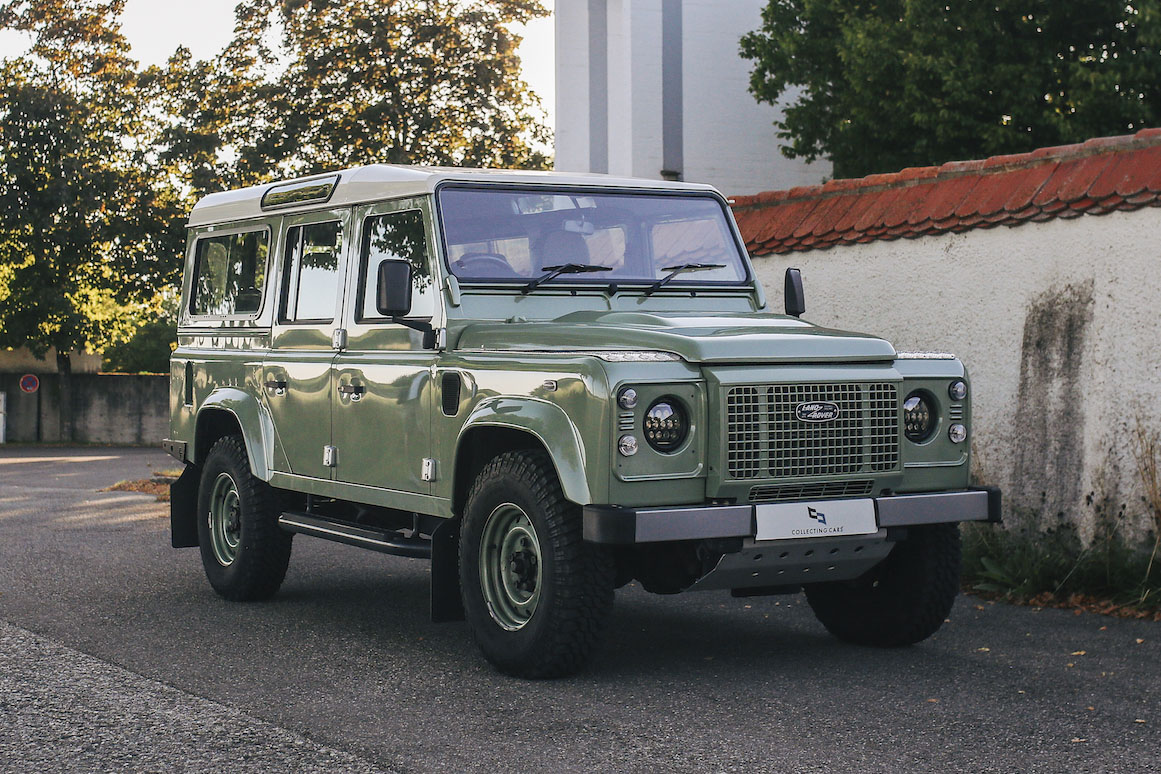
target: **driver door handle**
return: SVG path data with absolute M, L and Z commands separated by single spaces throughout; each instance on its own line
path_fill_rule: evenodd
M 339 394 L 349 395 L 353 401 L 359 401 L 366 391 L 366 387 L 363 385 L 345 384 L 338 387 Z

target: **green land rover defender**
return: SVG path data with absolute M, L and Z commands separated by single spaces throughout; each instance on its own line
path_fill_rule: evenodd
M 648 591 L 662 593 L 715 589 L 745 595 L 803 592 L 823 625 L 843 640 L 881 647 L 916 643 L 939 629 L 957 594 L 960 562 L 958 522 L 999 520 L 1000 492 L 969 487 L 970 403 L 965 367 L 951 355 L 898 353 L 885 340 L 805 323 L 801 279 L 794 268 L 786 272 L 785 315 L 770 311 L 725 200 L 709 186 L 593 175 L 372 165 L 325 175 L 215 194 L 202 198 L 190 215 L 178 346 L 172 357 L 170 453 L 187 466 L 171 492 L 172 544 L 198 548 L 211 586 L 230 601 L 273 596 L 285 577 L 295 532 L 431 562 L 431 613 L 436 622 L 466 618 L 484 655 L 503 672 L 532 678 L 567 674 L 583 666 L 598 642 L 617 588 L 635 579 Z

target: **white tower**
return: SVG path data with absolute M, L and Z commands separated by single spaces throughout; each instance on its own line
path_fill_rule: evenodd
M 668 178 L 711 183 L 727 194 L 746 194 L 820 183 L 832 173 L 829 162 L 805 163 L 782 156 L 772 122 L 781 115 L 778 108 L 757 102 L 747 89 L 751 62 L 739 57 L 740 36 L 759 27 L 764 0 L 555 0 L 556 79 L 556 169 L 564 171 L 603 172 L 649 178 Z

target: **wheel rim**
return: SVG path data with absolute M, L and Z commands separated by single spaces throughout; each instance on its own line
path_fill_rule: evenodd
M 211 548 L 216 559 L 222 566 L 229 566 L 236 559 L 241 541 L 240 508 L 240 500 L 236 483 L 228 473 L 222 472 L 216 479 L 212 487 L 208 517 Z
M 480 552 L 480 580 L 484 598 L 493 620 L 505 630 L 514 631 L 526 625 L 535 612 L 541 593 L 542 567 L 540 546 L 535 529 L 528 515 L 517 505 L 506 503 L 496 507 L 489 516 L 483 530 Z

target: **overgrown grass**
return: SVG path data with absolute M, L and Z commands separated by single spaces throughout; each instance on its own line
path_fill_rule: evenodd
M 973 524 L 964 528 L 964 582 L 972 590 L 1009 601 L 1050 606 L 1059 605 L 1094 609 L 1101 612 L 1161 619 L 1161 435 L 1139 422 L 1132 434 L 1132 450 L 1144 496 L 1142 504 L 1151 519 L 1152 539 L 1135 544 L 1125 538 L 1124 513 L 1098 519 L 1095 535 L 1087 546 L 1073 529 L 1067 526 L 1045 532 L 1026 529 L 1008 530 Z M 1035 514 L 1025 514 L 1016 523 L 1036 524 Z
M 1155 562 L 1152 546 L 1127 547 L 1118 530 L 1105 526 L 1089 546 L 1085 546 L 1072 529 L 1059 529 L 1049 532 L 1012 531 L 975 524 L 964 527 L 964 582 L 968 588 L 988 596 L 1022 604 L 1083 607 L 1124 615 L 1161 616 L 1161 563 Z

